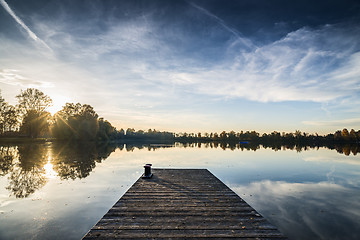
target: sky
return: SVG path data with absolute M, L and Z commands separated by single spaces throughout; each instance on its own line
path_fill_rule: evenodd
M 55 112 L 67 102 L 90 104 L 100 116 L 105 118 L 118 128 L 153 129 L 177 132 L 210 132 L 255 130 L 261 133 L 276 131 L 293 132 L 297 130 L 311 133 L 328 134 L 344 128 L 360 130 L 360 2 L 353 0 L 326 1 L 244 0 L 174 0 L 168 1 L 146 0 L 106 0 L 102 1 L 86 0 L 36 0 L 32 1 L 12 0 L 0 0 L 0 84 L 1 94 L 9 104 L 16 104 L 16 95 L 27 88 L 36 88 L 53 98 L 54 106 L 48 111 Z

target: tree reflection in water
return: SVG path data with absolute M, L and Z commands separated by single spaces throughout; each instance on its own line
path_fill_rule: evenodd
M 53 157 L 52 162 L 54 169 L 62 180 L 70 179 L 74 180 L 78 178 L 86 178 L 95 167 L 96 163 L 100 163 L 101 161 L 106 159 L 111 153 L 115 151 L 116 147 L 115 145 L 105 144 L 100 145 L 93 142 L 81 142 L 77 143 L 69 143 L 65 144 L 61 143 L 53 143 Z
M 5 188 L 8 190 L 17 198 L 22 198 L 27 197 L 38 189 L 45 185 L 47 180 L 44 175 L 44 171 L 43 167 L 45 163 L 44 162 L 47 158 L 47 152 L 45 146 L 40 144 L 28 144 L 24 145 L 18 145 L 18 157 L 15 159 L 17 160 L 13 167 L 9 177 L 9 185 Z
M 16 158 L 17 152 L 17 148 L 14 146 L 0 146 L 0 176 L 4 176 L 8 174 L 8 173 L 12 171 L 14 158 Z
M 311 149 L 317 149 L 324 146 L 279 145 L 275 144 L 261 145 L 250 143 L 246 144 L 219 142 L 194 142 L 163 144 L 155 144 L 135 142 L 127 143 L 110 144 L 108 143 L 98 144 L 94 142 L 54 142 L 42 144 L 37 143 L 14 145 L 0 146 L 0 177 L 8 176 L 9 183 L 6 189 L 10 191 L 10 195 L 20 198 L 25 198 L 45 185 L 49 179 L 57 176 L 62 180 L 71 180 L 86 178 L 90 173 L 96 167 L 96 163 L 100 163 L 118 148 L 121 151 L 133 152 L 136 149 L 148 149 L 148 151 L 153 151 L 159 148 L 175 147 L 192 148 L 220 148 L 224 150 L 242 150 L 255 151 L 261 148 L 269 148 L 275 151 L 290 149 L 299 152 Z M 347 155 L 351 154 L 356 155 L 360 150 L 359 145 L 336 145 L 325 147 L 335 150 L 339 153 Z
M 0 151 L 0 176 L 8 176 L 9 183 L 6 189 L 11 192 L 9 193 L 17 198 L 25 198 L 27 197 L 45 185 L 50 177 L 58 176 L 63 180 L 81 178 L 87 177 L 94 168 L 96 164 L 107 158 L 116 148 L 116 146 L 107 144 L 99 145 L 92 142 L 88 143 L 71 143 L 22 144 L 18 146 L 1 146 Z
M 292 144 L 282 145 L 279 143 L 272 143 L 262 144 L 254 143 L 250 142 L 246 144 L 243 144 L 235 142 L 221 142 L 213 141 L 211 142 L 192 142 L 176 143 L 175 146 L 179 147 L 190 148 L 194 148 L 198 147 L 199 148 L 203 147 L 208 148 L 220 148 L 224 150 L 228 149 L 233 151 L 236 150 L 248 150 L 255 151 L 261 148 L 267 149 L 271 149 L 275 151 L 286 150 L 294 150 L 298 152 L 307 151 L 311 149 L 328 148 L 326 149 L 335 150 L 339 153 L 348 156 L 352 154 L 355 156 L 360 152 L 360 144 L 343 144 L 321 145 L 300 145 Z

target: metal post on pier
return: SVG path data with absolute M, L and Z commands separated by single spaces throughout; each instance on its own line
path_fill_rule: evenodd
M 146 164 L 144 167 L 144 175 L 143 173 L 142 178 L 150 178 L 154 175 L 151 173 L 151 168 L 152 164 Z

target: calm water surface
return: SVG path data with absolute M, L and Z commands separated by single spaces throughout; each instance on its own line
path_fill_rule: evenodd
M 71 144 L 48 143 L 6 146 L 0 146 L 0 239 L 65 239 L 80 239 L 130 187 L 142 175 L 144 163 L 152 163 L 155 168 L 207 168 L 291 239 L 360 239 L 360 155 L 345 155 L 323 148 L 298 152 L 293 150 L 279 151 L 261 148 L 255 151 L 251 150 L 211 148 L 205 145 L 186 148 L 178 144 L 172 147 L 157 146 L 135 147 L 130 145 L 117 147 L 113 146 L 77 145 Z

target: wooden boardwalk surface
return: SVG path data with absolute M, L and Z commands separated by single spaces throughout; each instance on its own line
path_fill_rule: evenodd
M 213 238 L 222 239 L 226 238 L 245 239 L 286 239 L 279 231 L 236 194 L 206 169 L 153 169 L 154 176 L 150 179 L 138 179 L 135 183 L 123 196 L 82 239 L 168 239 Z

